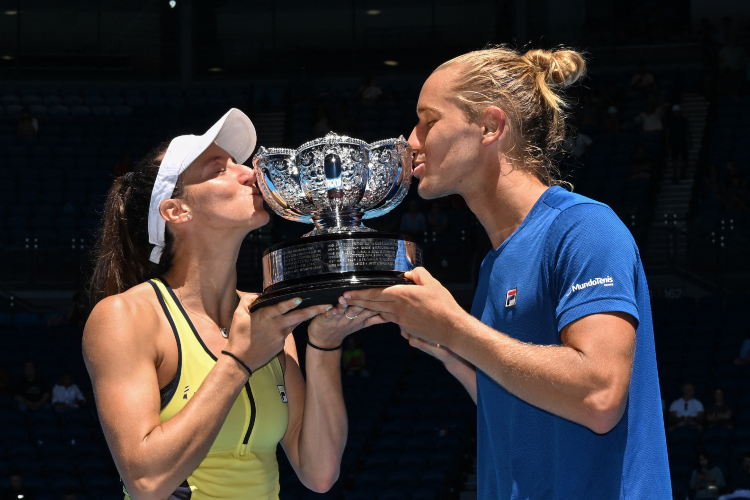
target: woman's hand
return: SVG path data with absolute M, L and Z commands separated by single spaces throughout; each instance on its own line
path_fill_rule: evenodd
M 324 313 L 315 317 L 308 328 L 308 337 L 310 342 L 319 347 L 326 348 L 334 348 L 341 345 L 345 337 L 363 328 L 387 322 L 377 312 L 359 307 L 353 306 L 348 307 L 342 306 L 335 307 L 324 306 L 328 308 Z
M 327 305 L 312 306 L 303 309 L 295 310 L 302 300 L 298 298 L 290 299 L 277 304 L 261 308 L 250 314 L 249 308 L 258 295 L 248 293 L 243 296 L 234 314 L 226 350 L 239 357 L 253 370 L 260 368 L 275 356 L 283 351 L 286 338 L 294 329 L 299 324 L 325 312 Z

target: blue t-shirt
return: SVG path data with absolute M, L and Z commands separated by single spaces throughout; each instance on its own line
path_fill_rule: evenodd
M 628 230 L 608 206 L 553 186 L 543 194 L 516 231 L 484 259 L 471 314 L 498 331 L 524 342 L 545 345 L 561 345 L 560 333 L 565 326 L 587 315 L 608 312 L 625 312 L 637 320 L 636 347 L 626 411 L 619 423 L 607 434 L 599 435 L 585 427 L 531 405 L 511 394 L 478 368 L 477 372 L 478 408 L 478 496 L 479 500 L 597 499 L 672 499 L 671 488 L 658 380 L 648 288 L 637 247 Z

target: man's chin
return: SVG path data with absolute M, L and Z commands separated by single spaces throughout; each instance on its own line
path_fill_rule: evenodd
M 445 190 L 435 189 L 427 183 L 420 179 L 418 186 L 418 193 L 420 197 L 424 199 L 429 200 L 435 199 L 447 196 L 452 193 Z

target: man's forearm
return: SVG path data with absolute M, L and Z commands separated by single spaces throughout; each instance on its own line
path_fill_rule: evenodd
M 602 370 L 595 370 L 591 361 L 579 351 L 564 345 L 546 346 L 523 343 L 485 325 L 473 317 L 458 325 L 459 332 L 450 336 L 456 339 L 455 345 L 447 344 L 450 349 L 488 375 L 507 390 L 528 403 L 601 433 L 606 432 L 618 421 L 622 414 L 622 408 L 615 408 L 609 399 L 608 384 L 598 375 Z

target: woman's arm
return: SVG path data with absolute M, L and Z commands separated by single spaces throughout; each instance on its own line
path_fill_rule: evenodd
M 454 353 L 449 349 L 444 346 L 436 345 L 402 331 L 402 336 L 408 340 L 410 345 L 423 351 L 433 356 L 442 362 L 446 368 L 464 387 L 471 397 L 475 404 L 477 403 L 477 390 L 476 367 Z
M 320 492 L 328 491 L 337 480 L 348 431 L 348 425 L 341 384 L 341 350 L 325 351 L 306 346 L 306 383 L 300 369 L 294 340 L 290 335 L 285 346 L 285 382 L 289 403 L 289 424 L 287 432 L 282 440 L 282 445 L 301 482 L 313 491 Z M 346 335 L 365 327 L 386 322 L 372 311 L 351 308 L 348 313 L 354 320 L 346 318 L 347 310 L 332 307 L 326 314 L 318 316 L 308 328 L 309 341 L 319 347 L 330 348 L 340 346 Z
M 93 385 L 97 407 L 108 444 L 119 472 L 133 499 L 162 500 L 170 495 L 202 461 L 219 431 L 233 403 L 249 375 L 237 362 L 223 355 L 183 410 L 166 422 L 160 423 L 160 399 L 156 368 L 160 358 L 155 340 L 156 333 L 162 325 L 151 304 L 144 301 L 137 303 L 115 296 L 99 303 L 93 311 L 86 326 L 83 339 L 84 357 Z
M 248 372 L 230 356 L 221 356 L 186 406 L 166 422 L 160 422 L 160 398 L 156 367 L 164 360 L 155 340 L 163 324 L 153 305 L 139 297 L 112 296 L 97 304 L 87 323 L 83 340 L 84 356 L 93 384 L 97 406 L 106 438 L 119 472 L 130 494 L 134 499 L 161 500 L 168 497 L 202 461 L 216 437 L 235 399 L 248 378 Z M 230 338 L 225 349 L 241 357 L 253 369 L 260 367 L 282 349 L 287 335 L 296 325 L 318 313 L 320 309 L 310 308 L 283 314 L 295 306 L 292 300 L 260 310 L 250 315 L 247 310 L 255 295 L 249 294 L 241 300 L 232 322 Z

